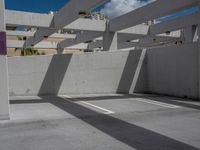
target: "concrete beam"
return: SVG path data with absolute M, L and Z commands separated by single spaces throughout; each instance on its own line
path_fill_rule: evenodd
M 41 42 L 35 45 L 33 48 L 40 49 L 56 49 L 57 47 L 57 42 L 48 42 L 44 41 L 42 42 Z M 23 48 L 23 46 L 25 42 L 26 41 L 20 40 L 8 40 L 7 43 L 7 47 L 12 48 Z
M 35 33 L 36 32 L 32 32 L 20 31 L 13 31 L 7 30 L 6 33 L 7 35 L 12 36 L 18 36 L 29 37 L 33 37 Z M 76 34 L 61 34 L 55 33 L 48 38 L 52 38 L 65 39 L 75 39 L 76 38 Z
M 5 19 L 6 25 L 15 26 L 20 26 L 37 27 L 49 27 L 51 24 L 53 17 L 53 15 L 51 14 L 45 14 L 35 13 L 19 11 L 9 10 L 5 10 Z
M 74 1 L 69 1 L 64 7 L 55 14 L 52 22 L 48 29 L 43 28 L 39 28 L 36 32 L 33 38 L 29 38 L 25 43 L 24 47 L 29 47 L 34 45 L 45 39 L 45 37 L 48 37 L 60 29 L 64 28 L 67 24 L 68 25 L 74 21 L 79 18 L 79 12 L 81 11 L 85 11 L 90 10 L 98 6 L 104 2 L 108 1 L 106 0 L 92 0 L 94 1 L 88 0 L 72 0 Z
M 139 43 L 137 42 L 123 42 L 118 44 L 118 49 L 122 49 L 131 48 L 139 46 Z
M 150 20 L 151 20 L 168 15 L 177 11 L 194 6 L 196 6 L 199 2 L 199 0 L 158 0 L 156 1 L 151 3 L 147 5 L 130 12 L 126 14 L 116 18 L 110 21 L 110 31 L 114 31 L 113 32 L 117 31 L 146 22 Z
M 4 0 L 0 0 L 0 69 L 1 67 L 0 76 L 0 111 L 0 120 L 3 119 L 9 119 L 9 98 L 8 81 L 8 68 L 6 52 L 6 31 L 4 14 L 5 6 Z
M 140 39 L 147 37 L 147 35 L 141 34 L 134 34 L 122 33 L 118 33 L 118 43 L 121 43 L 131 41 L 133 40 Z
M 123 33 L 132 34 L 136 34 L 147 35 L 149 31 L 149 25 L 145 24 L 141 24 L 128 28 L 118 31 L 118 33 Z
M 197 69 L 198 75 L 197 73 L 198 80 L 197 78 L 198 84 L 197 82 L 198 88 L 198 100 L 200 100 L 200 24 L 199 22 L 197 26 L 197 30 L 198 42 L 197 40 L 198 46 L 198 54 L 197 59 L 198 57 L 197 61 L 198 60 L 197 64 L 197 68 L 199 69 Z M 200 10 L 200 4 L 199 2 L 198 7 Z
M 117 46 L 118 42 L 117 37 L 118 39 L 117 35 L 117 32 L 114 32 L 110 31 L 110 26 L 109 26 L 110 24 L 108 20 L 106 27 L 106 30 L 103 35 L 103 51 L 110 51 L 117 50 Z
M 101 47 L 102 49 L 103 45 L 103 41 L 102 40 L 99 40 L 95 41 L 91 43 L 88 44 L 88 49 L 91 50 L 95 49 L 96 48 L 100 48 Z
M 192 14 L 181 17 L 165 22 L 160 23 L 150 26 L 150 29 L 149 30 L 151 35 L 161 34 L 162 33 L 166 33 L 168 31 L 172 32 L 173 31 L 185 28 L 189 26 L 196 25 L 200 22 L 200 13 L 194 13 L 196 14 Z
M 102 32 L 82 32 L 84 33 L 79 33 L 81 34 L 77 35 L 76 39 L 72 40 L 73 39 L 68 39 L 63 41 L 59 43 L 58 47 L 61 48 L 63 48 L 71 46 L 82 43 L 87 42 L 88 44 L 90 40 L 91 41 L 96 38 L 102 36 Z
M 5 17 L 7 26 L 19 26 L 36 27 L 40 27 L 47 28 L 50 26 L 53 19 L 53 15 L 51 14 L 46 14 L 34 13 L 18 11 L 10 10 L 6 10 L 6 14 L 5 12 L 6 18 Z M 74 21 L 68 25 L 65 26 L 64 29 L 80 30 L 93 31 L 105 31 L 105 25 L 106 21 L 104 20 L 87 19 L 83 18 L 78 18 L 78 19 Z M 81 23 L 81 27 L 80 25 Z
M 185 28 L 184 28 L 183 32 L 184 36 L 184 39 L 186 43 L 190 43 L 194 42 L 196 30 L 196 26 L 189 26 Z
M 41 42 L 35 45 L 33 48 L 38 49 L 57 49 L 58 42 L 50 42 L 45 41 Z M 7 43 L 7 47 L 10 48 L 23 48 L 23 46 L 25 42 L 26 41 L 20 40 L 8 40 Z M 66 47 L 64 48 L 66 49 L 87 49 L 88 44 L 77 44 L 72 46 Z

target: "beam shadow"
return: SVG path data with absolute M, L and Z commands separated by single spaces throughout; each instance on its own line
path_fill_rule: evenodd
M 83 121 L 97 129 L 119 141 L 120 141 L 129 146 L 139 150 L 157 150 L 161 149 L 170 150 L 199 150 L 199 149 L 192 146 L 176 140 L 171 138 L 149 130 L 144 128 L 137 125 L 132 124 L 111 116 L 99 113 L 82 106 L 67 99 L 66 99 L 59 97 L 42 97 L 41 96 L 42 100 L 31 100 L 23 101 L 17 100 L 13 102 L 12 100 L 11 102 L 12 104 L 17 103 L 34 103 L 38 102 L 39 103 L 48 102 L 56 106 L 60 109 L 70 114 Z M 89 115 L 83 115 L 85 114 L 91 114 Z
M 68 55 L 63 55 L 62 57 L 59 55 L 53 55 L 47 71 L 38 93 L 39 96 L 50 95 L 57 95 L 59 92 L 60 87 L 62 83 L 68 68 L 72 57 L 72 54 L 66 54 Z
M 127 58 L 126 63 L 124 67 L 120 81 L 118 85 L 117 91 L 115 92 L 120 93 L 126 93 L 143 92 L 147 89 L 145 89 L 146 79 L 145 81 L 142 73 L 144 65 L 146 56 L 146 50 L 144 49 L 142 50 L 130 50 Z
M 119 95 L 107 96 L 88 96 L 90 97 L 84 96 L 79 97 L 81 96 L 75 96 L 72 98 L 74 102 L 75 101 L 93 101 L 108 100 L 114 100 L 115 98 L 115 100 L 119 99 L 123 99 L 132 98 L 132 96 L 127 94 L 123 94 Z
M 119 141 L 120 141 L 129 146 L 139 150 L 156 150 L 160 149 L 179 150 L 177 149 L 184 150 L 199 150 L 192 146 L 176 140 L 144 128 L 124 121 L 114 117 L 96 112 L 73 102 L 69 100 L 64 99 L 60 97 L 43 97 L 43 95 L 58 95 L 59 91 L 65 75 L 67 71 L 72 55 L 67 55 L 62 57 L 58 57 L 55 54 L 52 59 L 38 94 L 43 100 L 27 100 L 19 101 L 21 100 L 12 101 L 11 99 L 11 104 L 30 103 L 50 103 L 56 106 L 60 109 L 70 114 L 92 126 Z M 124 71 L 117 91 L 120 92 L 126 92 L 130 90 L 131 84 L 135 74 L 133 66 L 128 66 L 132 63 L 131 59 L 132 59 L 133 52 L 130 53 L 128 60 L 128 64 L 125 65 Z M 135 70 L 137 66 L 137 62 L 134 63 Z M 133 69 L 130 72 L 130 67 Z M 123 88 L 127 90 L 123 91 Z M 88 117 L 92 115 L 94 117 Z

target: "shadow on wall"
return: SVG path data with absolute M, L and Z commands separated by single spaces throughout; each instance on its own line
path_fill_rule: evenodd
M 144 50 L 131 50 L 129 53 L 121 78 L 117 89 L 117 93 L 128 93 L 141 92 L 145 92 L 147 87 L 147 83 L 146 64 L 146 49 L 142 49 Z
M 38 94 L 39 96 L 46 95 L 57 95 L 61 86 L 65 75 L 69 66 L 72 56 L 72 54 L 67 54 L 69 55 L 65 55 L 65 57 L 60 57 L 60 55 L 53 55 L 47 71 L 46 73 L 43 81 L 39 91 Z
M 145 62 L 146 54 L 146 50 L 130 50 L 128 56 L 121 77 L 120 81 L 118 85 L 116 93 L 126 93 L 141 92 L 145 92 L 146 88 L 146 67 Z M 71 61 L 72 57 L 72 55 L 65 55 L 61 58 L 60 55 L 54 55 L 52 58 L 45 76 L 39 91 L 38 94 L 39 96 L 46 95 L 58 95 L 61 86 Z

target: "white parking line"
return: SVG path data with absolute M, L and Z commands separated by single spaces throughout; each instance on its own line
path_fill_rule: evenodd
M 78 101 L 81 103 L 91 106 L 100 110 L 103 110 L 104 112 L 104 114 L 114 114 L 114 112 L 104 108 L 97 106 L 87 102 L 83 101 Z
M 80 103 L 91 106 L 100 110 L 104 111 L 103 114 L 112 114 L 116 113 L 112 111 L 101 107 L 95 105 L 84 101 L 78 101 L 78 103 Z M 67 98 L 74 100 L 72 99 L 77 100 L 72 97 L 67 95 L 63 96 Z
M 180 108 L 180 106 L 170 104 L 162 103 L 164 102 L 159 102 L 151 100 L 146 100 L 138 98 L 136 99 L 134 99 L 134 100 L 146 103 L 160 106 L 168 108 Z

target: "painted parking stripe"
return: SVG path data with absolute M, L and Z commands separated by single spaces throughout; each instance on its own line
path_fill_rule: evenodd
M 95 108 L 103 111 L 103 114 L 112 114 L 116 113 L 112 111 L 101 107 L 90 103 L 88 102 L 82 101 L 78 101 L 78 103 L 81 103 L 86 105 L 91 106 Z M 74 100 L 72 99 L 76 100 L 77 99 L 73 99 L 75 98 L 68 96 L 66 96 L 64 97 Z
M 114 112 L 112 111 L 98 106 L 84 101 L 78 101 L 81 103 L 91 106 L 100 110 L 103 110 L 104 112 L 104 114 L 114 114 Z
M 152 100 L 147 100 L 141 99 L 137 98 L 139 99 L 134 99 L 134 100 L 146 103 L 154 105 L 156 105 L 168 108 L 180 108 L 180 106 L 169 104 L 161 102 L 154 101 Z

